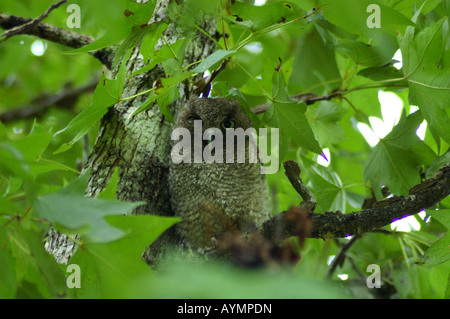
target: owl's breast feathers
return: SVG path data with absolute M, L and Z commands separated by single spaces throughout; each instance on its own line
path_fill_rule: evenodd
M 171 181 L 172 205 L 176 215 L 181 217 L 182 221 L 178 227 L 182 236 L 186 237 L 190 243 L 197 247 L 206 247 L 211 246 L 211 239 L 224 233 L 240 231 L 245 231 L 253 227 L 260 227 L 264 221 L 270 218 L 270 208 L 267 187 L 264 176 L 260 174 L 260 164 L 212 163 L 189 164 L 181 163 L 173 165 L 170 177 Z

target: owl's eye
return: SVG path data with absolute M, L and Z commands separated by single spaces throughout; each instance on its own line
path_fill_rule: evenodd
M 234 128 L 235 126 L 235 121 L 230 119 L 228 119 L 224 120 L 221 124 L 221 127 L 225 129 Z

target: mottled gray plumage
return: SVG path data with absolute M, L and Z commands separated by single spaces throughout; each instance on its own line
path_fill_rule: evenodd
M 176 230 L 190 248 L 209 248 L 214 247 L 215 239 L 221 234 L 229 232 L 242 232 L 259 226 L 270 217 L 270 208 L 268 192 L 264 174 L 260 174 L 260 163 L 215 163 L 171 163 L 169 174 L 169 182 L 172 208 L 176 216 L 182 217 L 182 221 L 177 226 Z M 202 119 L 203 132 L 208 128 L 212 127 L 221 129 L 225 137 L 224 120 L 226 124 L 233 123 L 235 128 L 241 127 L 245 130 L 253 124 L 236 101 L 223 98 L 205 98 L 190 100 L 183 108 L 179 109 L 175 117 L 175 128 L 183 127 L 189 129 L 193 141 L 194 119 Z

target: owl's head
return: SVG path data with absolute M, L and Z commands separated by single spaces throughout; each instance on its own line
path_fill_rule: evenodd
M 243 110 L 239 103 L 235 100 L 224 98 L 203 98 L 199 99 L 192 99 L 183 107 L 179 109 L 175 117 L 175 127 L 183 127 L 192 132 L 195 120 L 202 120 L 202 126 L 204 130 L 208 128 L 217 128 L 223 131 L 229 128 L 242 128 L 245 130 L 252 126 L 252 122 Z

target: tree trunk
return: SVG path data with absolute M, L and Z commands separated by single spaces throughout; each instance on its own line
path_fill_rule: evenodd
M 97 196 L 107 184 L 116 166 L 119 172 L 119 180 L 117 188 L 117 199 L 125 201 L 145 201 L 147 204 L 137 207 L 132 214 L 152 214 L 166 216 L 172 215 L 169 202 L 168 183 L 168 166 L 170 158 L 170 140 L 171 124 L 162 114 L 157 106 L 134 116 L 130 116 L 137 108 L 140 103 L 145 101 L 148 95 L 143 95 L 131 100 L 119 102 L 111 108 L 102 120 L 96 142 L 85 168 L 92 168 L 86 192 L 87 196 Z M 134 76 L 125 82 L 122 97 L 130 96 L 151 88 L 154 82 L 165 75 L 162 66 L 158 66 L 151 71 Z M 46 250 L 53 254 L 58 262 L 67 264 L 76 249 L 76 245 L 65 235 L 52 231 L 46 245 Z M 192 39 L 186 48 L 185 65 L 205 58 L 213 52 L 215 47 L 213 41 L 199 32 L 198 36 Z M 132 52 L 131 56 L 127 62 L 127 76 L 145 66 L 139 52 L 139 45 Z M 159 1 L 149 24 L 166 18 L 166 10 L 169 0 Z M 180 98 L 175 101 L 171 107 L 172 112 L 176 112 L 177 107 L 186 102 L 187 97 L 185 92 L 192 92 L 193 87 L 187 87 L 182 83 L 179 87 Z M 181 36 L 173 22 L 166 30 L 164 35 L 169 43 L 175 43 Z M 206 21 L 202 27 L 208 34 L 215 34 L 215 20 Z M 147 262 L 152 262 L 158 250 L 157 245 L 153 245 L 156 249 L 148 250 L 144 257 Z M 165 43 L 160 39 L 157 45 L 156 50 Z M 196 83 L 195 78 L 189 83 Z

